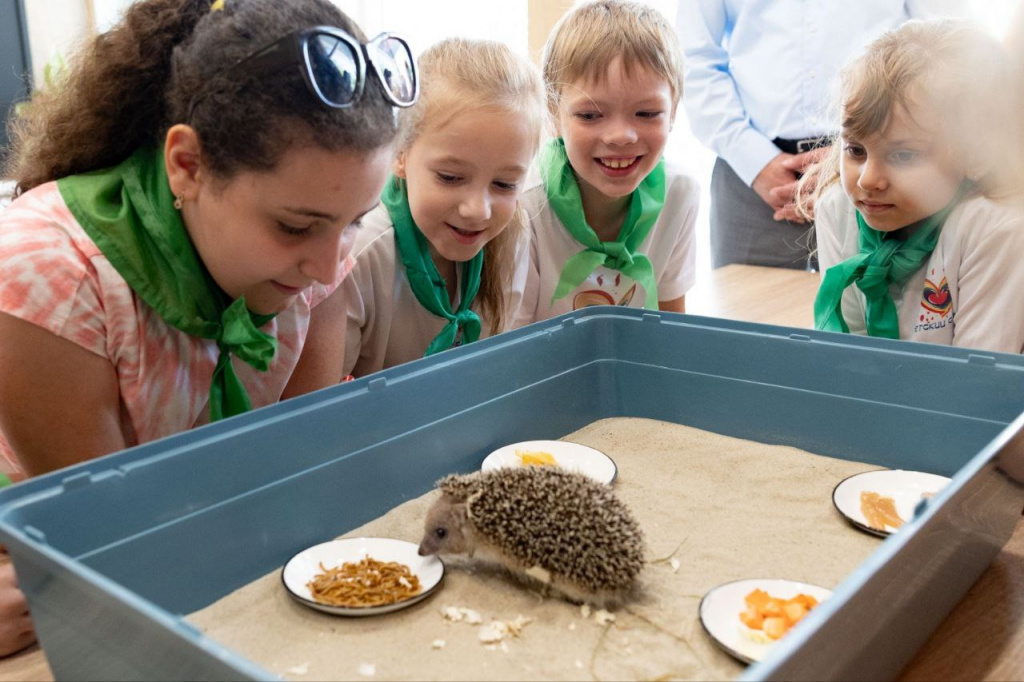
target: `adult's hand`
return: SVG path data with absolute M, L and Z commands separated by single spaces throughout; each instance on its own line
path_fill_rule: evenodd
M 784 220 L 801 224 L 806 222 L 805 217 L 796 211 L 795 197 L 799 180 L 795 179 L 790 182 L 776 187 L 770 190 L 770 204 L 777 209 L 772 217 L 777 221 Z M 830 151 L 830 147 L 824 146 L 796 155 L 789 155 L 782 163 L 783 167 L 794 172 L 797 178 L 805 173 L 810 166 L 820 161 L 827 156 Z M 812 176 L 807 179 L 804 190 L 809 194 L 813 192 L 816 184 L 816 178 Z M 805 210 L 813 211 L 813 203 L 809 202 L 805 205 Z
M 13 565 L 0 553 L 0 589 L 0 657 L 14 653 L 32 644 L 36 639 L 34 629 L 24 595 L 18 588 Z
M 788 160 L 794 158 L 793 154 L 781 153 L 775 157 L 761 170 L 752 183 L 752 189 L 770 206 L 776 210 L 782 209 L 786 201 L 780 201 L 773 196 L 772 191 L 780 187 L 796 182 L 797 178 L 797 172 L 787 167 Z

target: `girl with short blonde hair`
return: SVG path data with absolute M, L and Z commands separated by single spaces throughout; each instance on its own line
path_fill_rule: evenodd
M 813 205 L 823 280 L 815 305 L 815 321 L 819 329 L 1020 353 L 1024 350 L 1024 307 L 1016 300 L 1024 279 L 1020 256 L 1024 251 L 1024 213 L 1021 208 L 1021 163 L 1017 93 L 1009 84 L 1011 71 L 1004 49 L 981 29 L 957 20 L 912 21 L 878 39 L 841 74 L 841 132 L 831 157 L 808 174 L 799 197 L 805 213 Z

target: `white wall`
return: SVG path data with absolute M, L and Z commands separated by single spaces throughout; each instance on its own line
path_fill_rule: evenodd
M 520 54 L 528 54 L 528 29 L 527 0 L 331 0 L 355 20 L 371 36 L 384 30 L 404 34 L 417 53 L 443 37 L 454 35 L 493 39 L 507 43 Z M 103 32 L 112 25 L 132 0 L 26 0 L 26 7 L 34 79 L 37 83 L 44 67 L 58 52 L 66 55 L 95 29 Z M 1001 39 L 1006 33 L 1015 9 L 1023 0 L 964 0 L 972 17 L 984 25 Z M 662 11 L 673 21 L 679 0 L 642 0 Z
M 92 4 L 97 32 L 103 32 L 107 30 L 119 20 L 124 10 L 128 5 L 132 4 L 132 0 L 92 0 Z
M 458 36 L 485 38 L 504 42 L 523 55 L 527 53 L 527 0 L 330 0 L 357 22 L 370 37 L 385 30 L 406 36 L 417 53 L 443 37 Z M 96 30 L 102 32 L 114 24 L 132 0 L 27 0 L 27 7 L 34 71 L 41 74 L 42 66 L 59 51 L 65 54 L 92 30 L 90 12 L 94 18 Z M 672 3 L 676 0 L 660 0 Z
M 357 22 L 369 37 L 384 31 L 400 34 L 409 41 L 415 53 L 420 53 L 432 44 L 446 37 L 467 37 L 496 40 L 505 43 L 518 53 L 526 56 L 528 52 L 528 17 L 526 0 L 334 0 L 332 1 Z
M 25 6 L 33 74 L 33 85 L 41 84 L 45 66 L 60 54 L 66 57 L 85 39 L 91 35 L 89 10 L 86 0 L 26 0 Z

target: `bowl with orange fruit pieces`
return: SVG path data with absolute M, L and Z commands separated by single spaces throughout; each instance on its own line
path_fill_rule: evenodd
M 486 471 L 504 467 L 557 467 L 586 475 L 600 483 L 611 484 L 617 476 L 617 467 L 614 461 L 606 454 L 592 447 L 568 441 L 548 440 L 532 440 L 519 442 L 504 446 L 490 453 L 481 463 L 481 470 Z
M 820 602 L 810 594 L 800 593 L 789 599 L 776 598 L 760 588 L 755 588 L 744 597 L 746 609 L 739 614 L 740 621 L 750 630 L 762 632 L 767 640 L 778 640 L 783 636 L 812 609 Z
M 773 643 L 781 639 L 823 601 L 831 595 L 831 591 L 819 586 L 801 582 L 779 579 L 746 579 L 723 584 L 709 591 L 701 601 L 699 612 L 702 625 L 714 642 L 729 654 L 746 663 L 757 662 L 769 651 Z

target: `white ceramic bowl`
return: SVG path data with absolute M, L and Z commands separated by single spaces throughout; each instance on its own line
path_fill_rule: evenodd
M 882 530 L 871 527 L 861 509 L 860 492 L 874 492 L 893 499 L 898 515 L 906 522 L 912 520 L 916 506 L 927 496 L 937 493 L 950 482 L 950 478 L 928 473 L 900 470 L 877 470 L 851 476 L 838 483 L 833 492 L 833 504 L 842 516 L 859 529 L 868 533 L 884 537 L 896 531 L 887 529 Z
M 571 442 L 554 440 L 536 440 L 516 443 L 505 446 L 494 451 L 485 458 L 481 466 L 482 472 L 505 467 L 523 467 L 519 453 L 534 452 L 545 452 L 553 456 L 558 467 L 584 474 L 601 483 L 611 484 L 617 476 L 617 468 L 613 460 L 605 454 L 591 447 Z
M 740 621 L 739 614 L 746 610 L 745 596 L 754 590 L 760 589 L 777 598 L 790 599 L 801 593 L 807 594 L 822 602 L 831 596 L 831 590 L 815 585 L 783 579 L 746 579 L 723 584 L 709 591 L 702 599 L 699 610 L 701 624 L 717 645 L 732 656 L 746 663 L 752 663 L 760 660 L 767 654 L 774 642 L 758 636 L 759 632 L 750 629 Z M 767 640 L 757 642 L 754 638 Z
M 307 606 L 331 614 L 343 616 L 366 616 L 386 613 L 406 608 L 424 599 L 440 587 L 444 574 L 444 563 L 435 556 L 422 557 L 418 553 L 418 545 L 397 539 L 363 537 L 330 541 L 313 546 L 295 554 L 283 567 L 281 576 L 283 584 L 293 598 Z M 334 606 L 315 601 L 307 585 L 321 571 L 320 564 L 327 568 L 337 567 L 346 562 L 353 563 L 360 561 L 368 556 L 382 562 L 398 562 L 406 565 L 419 578 L 421 590 L 417 595 L 386 605 L 359 607 Z

